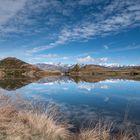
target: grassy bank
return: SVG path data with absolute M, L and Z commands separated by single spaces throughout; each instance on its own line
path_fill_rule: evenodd
M 81 128 L 80 132 L 74 133 L 73 134 L 70 130 L 70 125 L 64 121 L 60 120 L 57 112 L 55 108 L 51 107 L 49 109 L 45 109 L 41 110 L 36 105 L 32 105 L 32 104 L 26 101 L 24 101 L 20 99 L 12 100 L 10 97 L 6 96 L 0 96 L 0 140 L 137 140 L 133 134 L 129 132 L 129 134 L 127 131 L 118 133 L 113 135 L 111 135 L 112 123 L 98 123 L 95 127 L 91 127 L 87 129 Z

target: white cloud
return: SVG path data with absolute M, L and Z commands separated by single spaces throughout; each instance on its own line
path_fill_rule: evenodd
M 63 11 L 61 11 L 62 4 L 60 1 L 56 0 L 13 0 L 0 0 L 0 36 L 3 37 L 11 37 L 10 33 L 24 34 L 25 36 L 34 35 L 48 30 L 51 25 L 54 25 L 59 22 L 60 23 L 61 19 L 57 19 L 57 15 L 56 17 L 55 14 L 55 13 L 59 12 L 63 15 Z M 42 11 L 44 11 L 48 14 L 47 15 L 42 17 L 38 15 L 42 13 Z M 45 26 L 38 26 L 39 22 L 41 21 L 44 20 L 41 24 Z M 54 14 L 50 13 L 52 10 L 54 13 Z
M 106 57 L 101 58 L 99 60 L 100 62 L 104 62 L 108 61 L 108 58 Z
M 8 35 L 8 33 L 14 33 L 19 31 L 17 26 L 16 23 L 11 24 L 11 22 L 17 15 L 21 10 L 23 10 L 26 4 L 27 0 L 0 0 L 0 36 L 1 38 L 6 35 Z
M 48 58 L 55 58 L 59 56 L 56 54 L 42 54 L 38 56 L 41 56 L 39 57 Z
M 104 49 L 108 50 L 109 48 L 109 46 L 108 45 L 104 45 Z
M 0 26 L 3 25 L 8 22 L 11 18 L 15 16 L 18 12 L 19 11 L 24 7 L 27 0 L 0 0 Z
M 55 64 L 59 63 L 63 61 L 68 61 L 69 59 L 73 59 L 73 56 L 66 56 L 62 54 L 51 53 L 45 54 L 36 54 L 32 55 L 34 54 L 27 54 L 29 53 L 25 54 L 27 58 L 27 62 L 35 64 L 36 63 L 42 63 L 51 64 Z
M 140 45 L 130 45 L 132 46 L 121 47 L 123 48 L 118 48 L 110 50 L 108 51 L 111 52 L 119 52 L 131 50 L 139 49 L 140 47 Z
M 77 59 L 78 63 L 92 63 L 96 60 L 90 56 L 85 56 L 87 57 L 79 58 Z
M 125 2 L 114 0 L 116 1 L 114 1 L 105 7 L 103 8 L 102 12 L 93 14 L 88 16 L 88 20 L 86 19 L 84 19 L 74 26 L 63 27 L 65 28 L 59 33 L 57 40 L 50 44 L 45 46 L 41 46 L 34 49 L 33 48 L 32 52 L 44 51 L 43 50 L 49 49 L 62 45 L 71 41 L 75 41 L 83 39 L 89 39 L 93 38 L 97 36 L 104 36 L 120 32 L 128 28 L 132 28 L 136 26 L 139 26 L 140 18 L 140 2 L 137 0 L 135 2 L 133 1 L 123 1 Z M 87 4 L 91 2 L 90 0 L 84 1 L 86 0 L 81 0 L 80 3 Z M 107 45 L 106 48 L 107 49 L 108 49 Z M 115 12 L 116 14 L 113 13 Z
M 94 0 L 80 0 L 79 3 L 79 4 L 84 5 L 89 5 L 95 2 Z
M 67 56 L 63 57 L 64 60 L 68 60 L 69 58 L 70 57 L 65 57 Z
M 31 54 L 33 53 L 36 53 L 42 51 L 50 49 L 58 46 L 61 45 L 65 44 L 70 38 L 69 37 L 71 36 L 70 32 L 65 31 L 67 30 L 62 30 L 60 35 L 59 35 L 57 40 L 55 42 L 48 44 L 50 45 L 39 46 L 41 47 L 36 47 L 29 51 L 27 52 Z
M 37 44 L 33 49 L 28 51 L 28 53 L 35 53 L 60 46 L 67 43 L 71 41 L 84 40 L 88 40 L 97 36 L 104 36 L 109 35 L 120 32 L 128 28 L 132 28 L 140 25 L 140 1 L 138 0 L 133 1 L 129 0 L 125 1 L 118 0 L 114 0 L 108 4 L 104 1 L 105 3 L 103 7 L 101 7 L 103 0 L 82 0 L 74 1 L 76 0 L 66 1 L 62 2 L 58 0 L 35 0 L 37 1 L 31 0 L 0 0 L 0 36 L 10 33 L 24 33 L 24 35 L 32 35 L 37 34 L 44 31 L 48 33 L 47 37 L 48 36 L 53 33 L 49 34 L 49 30 L 53 30 L 55 26 L 57 30 L 55 34 L 55 39 L 53 36 L 53 42 L 52 40 L 48 42 L 43 45 Z M 80 9 L 88 5 L 90 8 L 96 4 L 98 4 L 97 6 L 98 10 L 93 11 L 89 12 L 88 16 L 83 13 L 79 20 L 75 22 L 75 16 L 73 16 L 74 12 L 77 11 L 77 6 Z M 46 14 L 43 18 L 39 15 L 43 12 L 43 9 Z M 42 26 L 38 26 L 40 22 Z M 68 22 L 65 20 L 68 19 Z
M 119 67 L 121 65 L 117 63 L 110 63 L 102 62 L 104 63 L 99 63 L 99 65 L 111 67 Z
M 108 59 L 107 57 L 95 58 L 94 58 L 90 56 L 85 56 L 87 57 L 83 57 L 77 58 L 77 62 L 79 63 L 83 63 L 83 64 L 87 63 L 92 64 L 92 63 L 96 64 L 105 63 L 109 60 Z

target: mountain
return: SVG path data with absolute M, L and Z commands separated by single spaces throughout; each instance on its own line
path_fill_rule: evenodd
M 69 72 L 72 74 L 76 73 L 74 74 L 79 73 L 80 75 L 80 73 L 84 74 L 88 74 L 89 76 L 89 73 L 93 73 L 91 74 L 96 73 L 97 73 L 112 70 L 109 68 L 104 66 L 96 65 L 91 65 L 93 64 L 89 65 L 86 65 L 82 66 L 78 64 L 76 64 L 72 69 L 71 68 Z
M 30 78 L 40 77 L 42 72 L 42 70 L 35 66 L 27 63 L 16 58 L 12 57 L 7 57 L 9 58 L 6 58 L 0 61 L 0 78 L 19 78 L 23 77 L 21 78 L 32 77 Z
M 47 64 L 43 63 L 39 63 L 35 65 L 37 66 L 37 67 L 43 70 L 46 70 L 57 71 L 55 70 L 59 71 L 64 72 L 70 71 L 68 70 L 72 68 L 72 65 L 64 64 Z
M 38 70 L 40 69 L 35 66 L 27 63 L 14 57 L 9 57 L 7 58 L 6 58 L 0 61 L 0 69 L 29 69 L 27 70 L 33 69 Z
M 33 65 L 27 63 L 16 58 L 12 57 L 7 57 L 9 58 L 6 58 L 0 61 L 0 65 L 1 77 L 7 78 L 11 78 L 15 77 L 13 78 L 17 77 L 16 78 L 30 77 L 34 78 L 32 77 L 37 77 L 40 75 L 37 73 L 41 72 L 41 70 Z
M 89 65 L 81 66 L 77 64 L 71 69 L 70 69 L 68 73 L 67 74 L 67 75 L 72 76 L 78 76 L 82 77 L 85 76 L 89 76 L 93 77 L 98 76 L 114 78 L 135 79 L 140 79 L 140 66 L 136 66 L 122 67 L 109 67 L 97 65 Z

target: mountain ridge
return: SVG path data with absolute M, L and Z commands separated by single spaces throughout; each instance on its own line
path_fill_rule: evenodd
M 78 65 L 80 64 L 72 65 L 66 65 L 68 64 L 60 65 L 53 65 L 49 64 L 39 63 L 35 65 L 30 64 L 23 61 L 14 57 L 7 57 L 7 58 L 0 60 L 0 78 L 7 77 L 5 78 L 14 77 L 14 76 L 17 77 L 33 78 L 47 76 L 60 75 L 64 74 L 69 75 L 83 76 L 96 75 L 107 75 L 111 76 L 122 75 L 131 75 L 133 76 L 140 75 L 140 66 L 136 66 L 116 67 L 110 67 L 98 65 L 91 64 L 89 65 Z
M 41 69 L 36 66 L 25 62 L 21 60 L 14 57 L 8 57 L 6 58 L 5 58 L 1 60 L 0 61 L 0 79 L 3 78 L 36 78 L 43 77 L 43 76 L 56 74 L 57 75 L 62 74 L 58 72 L 45 71 Z

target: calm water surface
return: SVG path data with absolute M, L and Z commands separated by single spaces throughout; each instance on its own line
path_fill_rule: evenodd
M 94 83 L 82 82 L 76 83 L 72 80 L 66 77 L 60 79 L 51 77 L 53 78 L 45 78 L 34 83 L 31 83 L 18 89 L 14 89 L 9 91 L 1 88 L 2 91 L 12 94 L 14 92 L 15 92 L 30 100 L 37 99 L 44 102 L 50 100 L 59 104 L 63 107 L 63 111 L 65 115 L 69 118 L 71 122 L 78 126 L 81 122 L 86 122 L 90 120 L 94 121 L 98 121 L 100 119 L 107 121 L 114 121 L 120 123 L 128 123 L 136 126 L 140 126 L 140 81 L 112 79 L 102 81 Z

